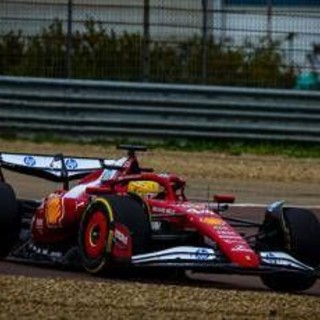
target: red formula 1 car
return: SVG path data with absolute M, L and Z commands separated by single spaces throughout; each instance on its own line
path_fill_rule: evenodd
M 260 275 L 265 285 L 274 290 L 287 291 L 299 291 L 308 289 L 314 284 L 319 274 L 320 252 L 320 225 L 313 213 L 305 209 L 284 207 L 282 202 L 274 203 L 267 208 L 264 221 L 260 224 L 223 216 L 234 197 L 224 195 L 216 196 L 214 203 L 200 203 L 188 201 L 184 193 L 185 181 L 173 174 L 157 174 L 148 169 L 140 168 L 134 151 L 143 151 L 143 147 L 124 146 L 128 151 L 128 156 L 117 160 L 110 160 L 79 157 L 2 153 L 0 161 L 2 168 L 63 183 L 63 188 L 53 192 L 41 200 L 16 199 L 13 189 L 6 183 L 2 171 L 0 187 L 0 257 L 14 260 L 83 268 L 93 274 L 109 269 L 134 268 L 171 268 L 212 273 L 231 273 Z M 243 233 L 244 228 L 258 230 L 253 234 Z M 70 180 L 77 180 L 77 184 L 69 189 Z

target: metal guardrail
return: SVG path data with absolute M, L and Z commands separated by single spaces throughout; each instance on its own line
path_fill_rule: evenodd
M 201 138 L 205 139 L 228 138 L 293 141 L 320 142 L 320 92 L 308 91 L 261 89 L 184 85 L 144 84 L 139 83 L 80 80 L 63 80 L 11 77 L 0 77 L 0 131 L 10 131 L 22 133 L 38 133 L 62 135 L 73 137 L 78 136 L 82 138 L 106 138 L 115 137 L 122 138 L 165 139 L 180 138 L 184 139 Z

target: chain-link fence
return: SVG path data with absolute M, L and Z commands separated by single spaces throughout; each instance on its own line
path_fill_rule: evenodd
M 191 83 L 223 85 L 293 88 L 303 73 L 315 78 L 303 78 L 303 81 L 314 81 L 319 73 L 320 57 L 320 5 L 318 0 L 145 0 L 1 0 L 0 5 L 0 75 L 12 75 L 140 81 L 176 83 Z

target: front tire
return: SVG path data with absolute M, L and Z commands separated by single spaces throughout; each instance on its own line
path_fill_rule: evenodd
M 132 241 L 132 254 L 138 254 L 146 251 L 150 239 L 151 231 L 148 213 L 146 208 L 141 201 L 132 196 L 128 195 L 123 196 L 117 195 L 107 195 L 96 199 L 90 204 L 84 213 L 80 224 L 79 233 L 79 245 L 82 263 L 84 269 L 93 274 L 97 274 L 111 266 L 113 262 L 112 252 L 113 244 L 115 240 L 114 236 L 115 225 L 119 223 L 129 230 Z
M 264 285 L 271 289 L 275 291 L 284 292 L 294 292 L 305 291 L 313 286 L 317 279 L 315 276 L 302 274 L 274 273 L 276 274 L 265 274 L 260 277 Z
M 261 229 L 267 231 L 265 239 L 260 244 L 260 249 L 267 250 L 280 250 L 288 253 L 300 261 L 312 267 L 317 267 L 320 263 L 320 224 L 316 216 L 309 210 L 298 208 L 284 208 L 282 214 L 281 219 L 265 221 Z M 271 289 L 277 291 L 284 291 L 293 292 L 306 290 L 313 286 L 318 277 L 312 274 L 292 273 L 272 273 L 262 275 L 261 279 L 264 284 Z

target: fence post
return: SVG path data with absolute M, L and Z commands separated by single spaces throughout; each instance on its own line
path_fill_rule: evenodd
M 207 45 L 208 39 L 208 0 L 202 0 L 202 18 L 203 16 L 202 23 L 203 21 L 202 28 L 202 49 L 201 47 L 202 52 L 201 57 L 202 61 L 202 72 L 201 79 L 203 84 L 206 84 L 207 80 L 207 79 L 208 51 Z
M 266 0 L 267 12 L 267 37 L 268 45 L 271 45 L 272 43 L 272 21 L 273 9 L 273 5 L 272 0 Z
M 220 18 L 220 43 L 223 47 L 224 46 L 226 39 L 227 21 L 227 15 L 226 4 L 226 0 L 218 0 L 218 10 Z
M 148 82 L 149 81 L 150 73 L 150 0 L 144 0 L 143 25 L 143 33 L 142 54 L 142 77 L 144 82 Z
M 66 49 L 66 60 L 67 66 L 66 75 L 68 79 L 72 78 L 72 24 L 73 4 L 73 0 L 68 0 L 68 6 L 67 25 L 67 30 Z

